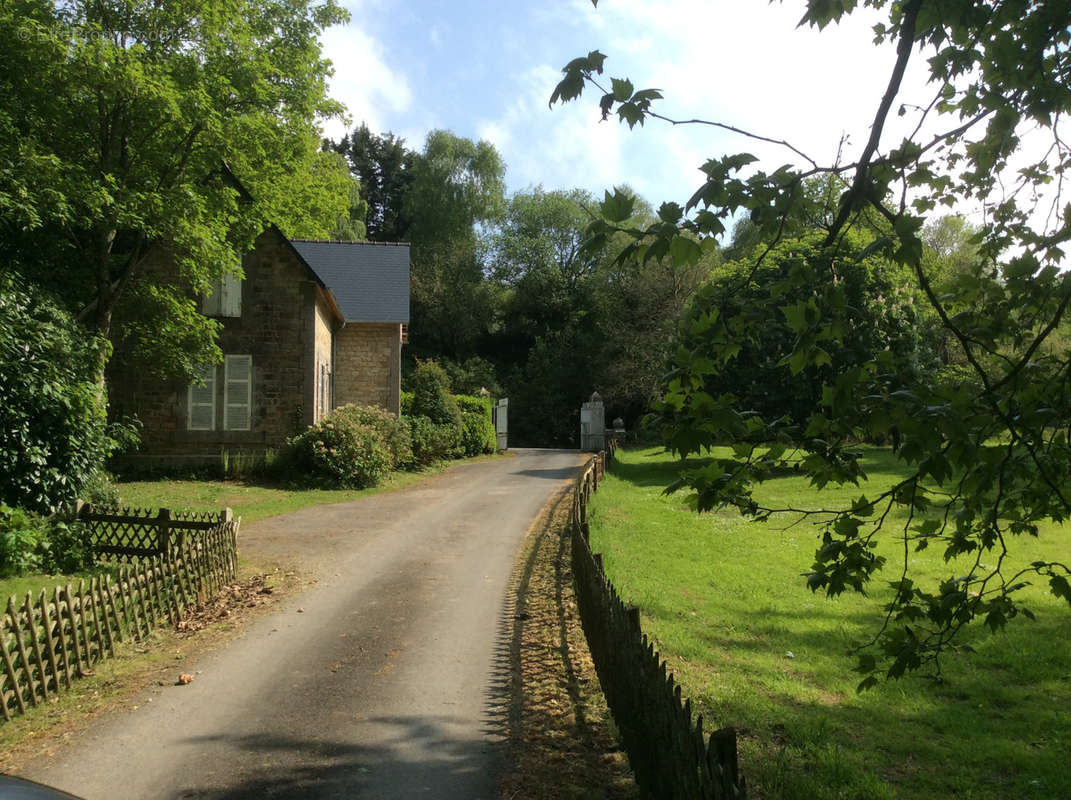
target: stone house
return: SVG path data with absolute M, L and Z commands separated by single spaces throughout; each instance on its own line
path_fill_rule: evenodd
M 409 320 L 409 245 L 403 244 L 356 243 L 289 240 L 274 226 L 262 233 L 243 261 L 244 280 L 227 277 L 202 302 L 201 312 L 223 323 L 219 342 L 225 361 L 204 368 L 199 384 L 164 383 L 147 378 L 117 378 L 111 385 L 113 404 L 137 414 L 142 423 L 141 446 L 133 461 L 201 462 L 219 458 L 221 453 L 259 453 L 283 446 L 285 440 L 343 404 L 375 405 L 400 413 L 400 360 Z

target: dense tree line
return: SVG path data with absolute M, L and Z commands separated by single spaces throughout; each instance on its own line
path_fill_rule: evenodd
M 723 246 L 690 240 L 685 260 L 668 251 L 642 260 L 629 257 L 630 236 L 624 232 L 664 224 L 669 209 L 656 211 L 625 188 L 601 202 L 583 190 L 549 191 L 536 187 L 504 196 L 504 165 L 490 144 L 472 142 L 441 130 L 430 133 L 420 153 L 392 134 L 375 134 L 363 125 L 329 148 L 344 155 L 361 183 L 368 206 L 365 224 L 371 239 L 412 241 L 413 309 L 408 359 L 431 358 L 441 361 L 459 392 L 486 391 L 511 398 L 513 442 L 568 445 L 577 441 L 579 405 L 596 389 L 605 398 L 610 416 L 623 416 L 631 430 L 637 428 L 662 390 L 662 380 L 680 348 L 693 351 L 711 329 L 698 323 L 715 311 L 739 341 L 739 349 L 706 381 L 709 391 L 731 393 L 744 407 L 800 425 L 819 401 L 832 367 L 820 364 L 786 377 L 781 364 L 793 351 L 796 334 L 780 308 L 790 301 L 806 304 L 823 282 L 836 285 L 851 319 L 824 350 L 837 367 L 864 363 L 882 350 L 896 354 L 904 382 L 921 377 L 963 379 L 961 366 L 905 269 L 882 253 L 863 253 L 871 237 L 888 234 L 888 225 L 877 215 L 861 217 L 839 255 L 820 255 L 820 241 L 833 224 L 844 182 L 835 177 L 806 181 L 794 212 L 784 220 L 780 243 L 768 253 L 758 226 L 745 216 Z M 937 281 L 947 281 L 971 260 L 973 229 L 959 217 L 947 217 L 927 229 L 925 255 Z M 621 231 L 601 238 L 589 236 L 592 224 L 616 215 Z M 791 292 L 770 296 L 793 272 L 801 274 Z M 813 259 L 835 258 L 840 268 L 824 267 Z
M 420 357 L 441 361 L 459 392 L 486 391 L 511 398 L 511 440 L 519 444 L 576 444 L 580 405 L 596 389 L 606 398 L 611 416 L 622 415 L 630 425 L 638 424 L 655 395 L 683 305 L 721 256 L 712 252 L 700 262 L 677 269 L 667 258 L 640 269 L 615 258 L 626 243 L 623 238 L 587 248 L 585 230 L 600 210 L 597 200 L 582 190 L 549 191 L 536 187 L 505 196 L 503 162 L 490 143 L 475 143 L 445 131 L 432 131 L 419 153 L 391 133 L 373 134 L 364 124 L 328 148 L 344 155 L 361 184 L 368 208 L 365 224 L 370 239 L 411 241 L 412 320 L 406 358 L 410 367 Z M 645 224 L 653 215 L 641 202 L 635 224 Z

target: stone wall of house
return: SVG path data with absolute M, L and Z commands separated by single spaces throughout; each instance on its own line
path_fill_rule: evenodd
M 400 413 L 400 325 L 396 323 L 349 323 L 335 334 L 335 406 L 349 404 L 380 406 L 396 414 Z
M 121 413 L 136 413 L 143 423 L 141 457 L 167 456 L 169 460 L 218 458 L 222 450 L 257 452 L 282 446 L 286 439 L 313 422 L 317 358 L 331 363 L 331 316 L 326 296 L 282 237 L 270 230 L 259 236 L 256 246 L 243 260 L 241 317 L 222 318 L 221 349 L 225 355 L 251 355 L 252 377 L 250 431 L 223 431 L 223 367 L 217 369 L 215 430 L 188 430 L 189 387 L 183 382 L 164 383 L 144 375 L 117 375 L 112 384 L 113 407 Z M 155 268 L 167 269 L 166 263 Z

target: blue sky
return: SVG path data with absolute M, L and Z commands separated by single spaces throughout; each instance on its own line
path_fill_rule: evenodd
M 861 149 L 895 53 L 873 46 L 869 29 L 874 19 L 861 16 L 822 33 L 794 27 L 804 10 L 799 0 L 770 5 L 761 0 L 603 0 L 596 10 L 588 0 L 539 0 L 519 3 L 484 0 L 349 0 L 350 24 L 327 31 L 322 43 L 336 70 L 331 95 L 347 104 L 353 124 L 365 121 L 374 132 L 392 131 L 420 150 L 427 131 L 444 127 L 462 136 L 492 141 L 505 159 L 510 192 L 539 184 L 548 189 L 583 188 L 598 194 L 616 184 L 628 184 L 653 203 L 686 199 L 701 181 L 698 168 L 707 158 L 744 150 L 756 153 L 772 168 L 793 158 L 788 151 L 698 127 L 671 127 L 654 121 L 632 131 L 614 121 L 600 123 L 595 92 L 567 106 L 548 109 L 547 102 L 567 60 L 597 48 L 607 55 L 607 77 L 630 77 L 638 88 L 657 87 L 667 95 L 658 110 L 672 117 L 714 119 L 788 141 L 826 163 L 834 160 L 842 133 L 850 136 L 845 153 L 848 158 Z M 923 106 L 930 98 L 916 75 L 907 84 Z M 333 120 L 324 129 L 337 138 L 345 129 Z

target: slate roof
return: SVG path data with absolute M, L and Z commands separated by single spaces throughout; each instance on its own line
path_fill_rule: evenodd
M 346 322 L 409 322 L 409 244 L 291 240 L 293 247 L 327 287 L 336 300 Z

